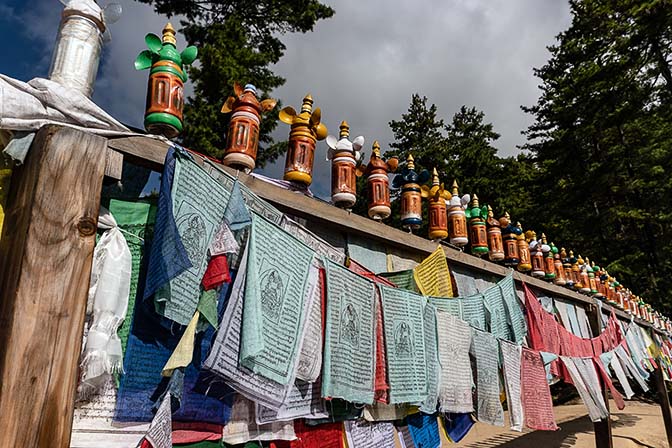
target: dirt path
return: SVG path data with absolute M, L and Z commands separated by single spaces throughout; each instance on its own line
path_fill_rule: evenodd
M 556 420 L 561 429 L 555 432 L 546 432 L 540 431 L 519 433 L 483 424 L 477 423 L 466 437 L 458 444 L 444 444 L 444 446 L 456 446 L 470 448 L 564 448 L 572 447 L 591 448 L 595 446 L 593 427 L 583 404 L 558 406 L 554 408 Z M 614 448 L 663 448 L 668 446 L 660 407 L 656 404 L 651 404 L 635 401 L 627 401 L 624 411 L 618 411 L 614 403 L 610 402 L 612 413 L 612 427 Z

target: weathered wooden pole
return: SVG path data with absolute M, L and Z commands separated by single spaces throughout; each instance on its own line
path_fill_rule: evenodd
M 609 398 L 608 389 L 601 379 L 600 382 L 603 392 L 604 399 L 608 415 L 605 420 L 594 422 L 595 442 L 596 448 L 613 448 L 613 444 L 611 422 L 609 406 Z M 593 337 L 599 336 L 602 330 L 602 320 L 600 314 L 601 313 L 600 308 L 594 305 L 590 305 L 588 312 L 589 321 L 593 335 Z
M 657 367 L 654 371 L 656 386 L 659 397 L 659 403 L 661 407 L 669 447 L 672 447 L 672 415 L 670 407 L 670 403 L 666 385 L 665 383 L 660 358 L 657 363 Z
M 6 215 L 0 247 L 0 429 L 0 447 L 47 447 L 64 448 L 69 447 L 84 319 L 102 182 L 106 161 L 107 139 L 64 127 L 46 126 L 38 132 L 24 165 L 15 168 L 6 210 Z

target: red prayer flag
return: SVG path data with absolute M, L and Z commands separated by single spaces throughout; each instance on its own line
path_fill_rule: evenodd
M 224 254 L 211 257 L 203 277 L 202 282 L 203 289 L 207 291 L 215 288 L 224 283 L 229 283 L 231 279 L 228 267 L 227 256 Z
M 526 426 L 532 429 L 541 430 L 558 430 L 554 417 L 552 399 L 546 377 L 546 373 L 540 352 L 523 347 L 521 361 L 521 381 L 522 401 Z
M 303 420 L 294 420 L 294 429 L 297 439 L 292 441 L 276 441 L 270 442 L 270 448 L 341 448 L 343 437 L 343 423 L 330 423 L 313 426 L 307 426 Z

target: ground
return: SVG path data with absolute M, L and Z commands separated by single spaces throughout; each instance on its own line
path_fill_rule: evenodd
M 504 448 L 564 448 L 571 447 L 590 448 L 595 447 L 593 425 L 587 415 L 587 410 L 583 404 L 571 404 L 554 407 L 556 421 L 561 429 L 555 432 L 531 431 L 519 433 L 488 425 L 477 423 L 467 436 L 456 446 L 468 448 L 489 448 L 493 447 Z M 661 448 L 668 447 L 660 405 L 628 400 L 624 411 L 618 411 L 613 401 L 609 403 L 612 411 L 613 448 Z M 452 446 L 448 443 L 443 446 Z

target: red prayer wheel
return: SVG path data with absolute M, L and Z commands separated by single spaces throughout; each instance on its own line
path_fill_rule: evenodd
M 331 192 L 332 202 L 339 207 L 349 209 L 356 203 L 356 168 L 361 156 L 359 151 L 364 143 L 364 139 L 362 136 L 356 137 L 352 143 L 349 139 L 349 126 L 346 121 L 342 121 L 340 127 L 339 140 L 332 136 L 327 136 L 327 144 L 329 147 L 328 157 L 332 162 L 332 188 Z
M 274 99 L 266 99 L 260 102 L 257 98 L 256 88 L 250 84 L 246 85 L 244 89 L 236 82 L 234 88 L 235 96 L 229 97 L 222 107 L 221 112 L 226 113 L 232 112 L 227 135 L 227 146 L 222 160 L 223 164 L 237 169 L 250 170 L 254 169 L 256 162 L 259 140 L 261 113 L 273 109 L 276 103 Z
M 469 222 L 469 233 L 471 244 L 471 251 L 473 255 L 481 256 L 488 253 L 488 241 L 486 224 L 487 214 L 487 206 L 480 207 L 478 196 L 474 194 L 471 205 L 466 211 Z
M 362 175 L 366 176 L 367 188 L 368 216 L 375 220 L 380 220 L 388 218 L 391 215 L 389 181 L 386 173 L 395 171 L 398 165 L 398 158 L 391 158 L 386 162 L 381 158 L 379 141 L 374 141 L 372 152 L 369 163 L 364 170 L 357 170 L 357 176 Z

